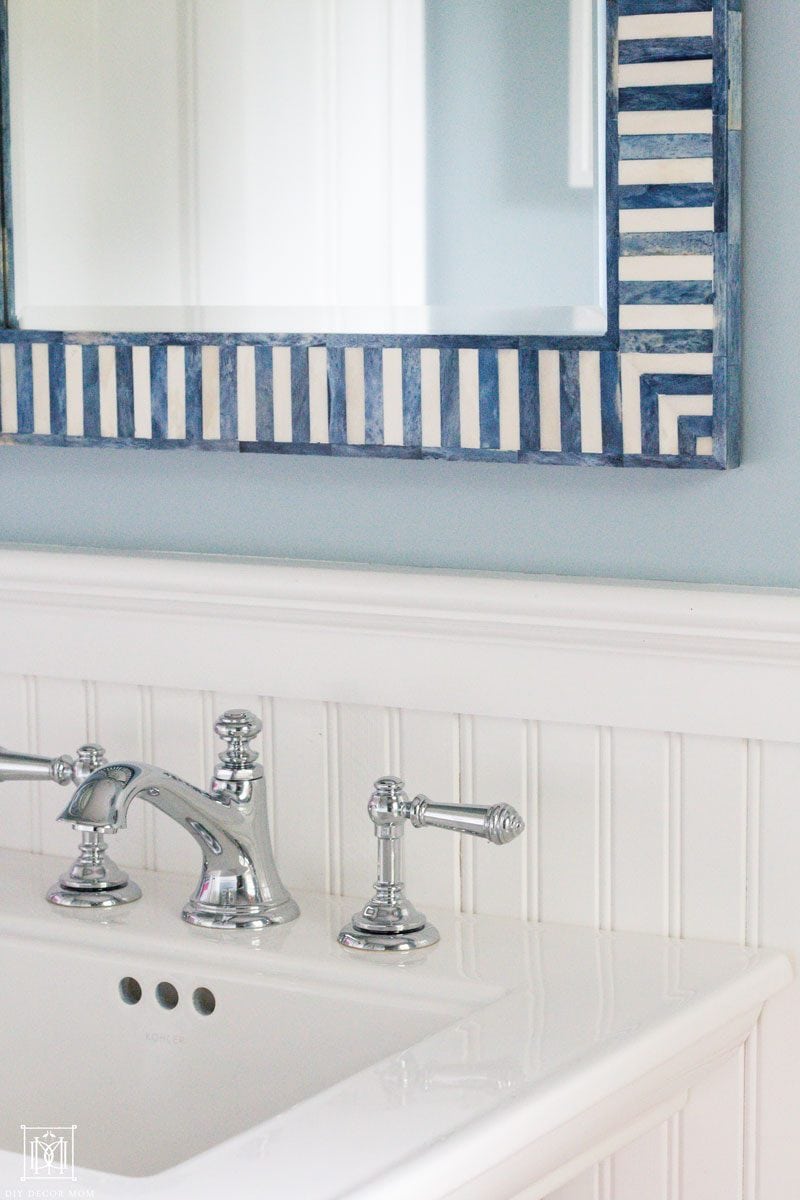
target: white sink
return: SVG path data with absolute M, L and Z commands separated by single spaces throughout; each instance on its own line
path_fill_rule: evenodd
M 43 1160 L 24 1162 L 21 1125 L 61 1138 L 74 1126 L 74 1189 L 93 1189 L 97 1199 L 245 1195 L 272 1200 L 436 1200 L 503 1200 L 530 1186 L 525 1200 L 540 1196 L 680 1108 L 692 1084 L 743 1041 L 765 1000 L 792 979 L 785 956 L 713 944 L 431 913 L 442 934 L 442 944 L 411 958 L 358 955 L 338 948 L 334 936 L 358 903 L 301 895 L 301 920 L 258 935 L 190 929 L 178 919 L 188 880 L 138 871 L 145 899 L 110 915 L 52 909 L 42 896 L 64 865 L 53 859 L 0 850 L 0 1060 L 4 1065 L 0 1109 L 0 1190 L 19 1188 L 22 1175 L 41 1169 Z M 126 1004 L 119 985 L 126 977 L 138 982 L 140 1002 Z M 172 985 L 178 1006 L 164 1009 L 155 995 L 159 984 Z

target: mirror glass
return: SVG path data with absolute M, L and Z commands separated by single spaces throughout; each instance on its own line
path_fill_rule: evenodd
M 21 327 L 66 330 L 466 334 L 554 334 L 605 330 L 604 0 L 9 0 L 10 89 L 16 308 Z

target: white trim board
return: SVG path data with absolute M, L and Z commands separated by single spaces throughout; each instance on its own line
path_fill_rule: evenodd
M 4 672 L 203 690 L 235 691 L 405 708 L 796 742 L 800 728 L 800 591 L 764 589 L 734 589 L 523 576 L 372 568 L 194 556 L 131 556 L 4 546 L 0 551 L 0 601 Z

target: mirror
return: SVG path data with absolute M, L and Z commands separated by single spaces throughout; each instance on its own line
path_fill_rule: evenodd
M 525 335 L 605 332 L 605 14 L 603 0 L 9 0 L 9 53 L 16 313 L 22 329 Z

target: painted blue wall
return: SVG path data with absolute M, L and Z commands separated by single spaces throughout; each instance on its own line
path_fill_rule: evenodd
M 747 4 L 745 106 L 745 459 L 741 469 L 728 473 L 632 471 L 355 460 L 168 452 L 65 450 L 13 447 L 0 450 L 0 540 L 116 549 L 200 551 L 383 563 L 800 587 L 800 229 L 797 182 L 800 172 L 800 93 L 796 86 L 796 65 L 800 55 L 800 6 L 796 0 Z

